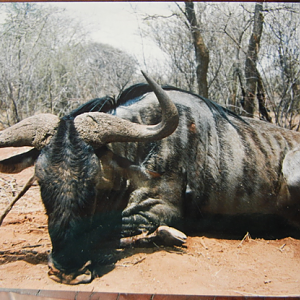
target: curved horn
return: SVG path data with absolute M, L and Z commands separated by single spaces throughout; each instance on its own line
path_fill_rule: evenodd
M 48 144 L 51 138 L 55 133 L 59 123 L 59 119 L 57 116 L 50 114 L 39 114 L 25 119 L 18 123 L 0 132 L 0 148 L 5 147 L 12 147 L 31 146 L 36 148 L 41 149 Z
M 178 125 L 179 117 L 177 109 L 173 102 L 169 98 L 165 91 L 154 81 L 142 72 L 144 76 L 156 95 L 162 109 L 162 118 L 161 122 L 155 125 L 144 125 L 130 122 L 130 121 L 122 119 L 112 115 L 98 112 L 93 112 L 82 114 L 76 117 L 74 122 L 75 126 L 81 137 L 88 143 L 97 146 L 112 142 L 131 142 L 129 141 L 137 142 L 154 140 L 158 140 L 168 136 L 174 132 Z

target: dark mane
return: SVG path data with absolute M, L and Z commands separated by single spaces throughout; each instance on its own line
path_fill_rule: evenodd
M 80 114 L 87 112 L 101 112 L 113 114 L 116 108 L 120 106 L 125 106 L 130 103 L 138 101 L 147 93 L 152 92 L 151 88 L 148 84 L 144 83 L 138 83 L 126 89 L 116 97 L 104 96 L 106 97 L 92 99 L 71 112 L 67 117 L 74 118 Z M 167 91 L 177 91 L 195 96 L 205 102 L 214 115 L 217 114 L 221 116 L 231 123 L 228 118 L 228 115 L 235 117 L 245 122 L 242 118 L 233 112 L 225 108 L 213 101 L 192 92 L 187 91 L 173 86 L 165 85 L 161 87 Z
M 110 111 L 115 109 L 116 107 L 115 99 L 114 98 L 109 96 L 105 96 L 105 97 L 93 99 L 83 104 L 69 113 L 66 117 L 70 118 L 74 118 L 77 116 L 86 112 L 106 112 L 104 113 L 110 112 Z
M 78 115 L 87 112 L 101 112 L 108 113 L 112 114 L 118 106 L 126 105 L 126 103 L 130 101 L 131 102 L 134 98 L 137 101 L 145 94 L 152 91 L 152 90 L 148 84 L 140 83 L 141 84 L 136 84 L 124 90 L 119 96 L 115 97 L 107 96 L 100 98 L 96 98 L 89 101 L 83 104 L 69 113 L 68 117 L 74 118 Z
M 167 85 L 168 86 L 163 86 L 163 89 L 166 90 L 172 90 L 181 92 L 189 94 L 194 96 L 204 101 L 213 114 L 213 115 L 218 114 L 220 115 L 233 125 L 228 118 L 228 115 L 235 117 L 239 119 L 244 122 L 246 121 L 241 118 L 241 117 L 228 109 L 222 106 L 211 100 L 192 92 L 188 91 L 182 89 Z

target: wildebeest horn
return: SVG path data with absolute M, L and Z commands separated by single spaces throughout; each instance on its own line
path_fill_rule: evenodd
M 112 115 L 98 112 L 85 113 L 76 117 L 74 121 L 76 129 L 84 140 L 88 143 L 97 146 L 112 142 L 142 141 L 157 140 L 161 139 L 171 134 L 177 127 L 179 119 L 177 108 L 160 86 L 145 74 L 143 74 L 156 95 L 161 106 L 162 110 L 162 118 L 161 122 L 155 125 L 145 125 L 133 123 L 127 120 L 122 119 Z M 0 132 L 0 147 L 13 147 L 30 146 L 41 149 L 48 144 L 50 140 L 55 134 L 59 124 L 59 118 L 51 114 L 40 114 L 25 119 L 18 123 Z
M 99 146 L 106 143 L 115 142 L 143 141 L 158 140 L 163 138 L 169 135 L 177 128 L 179 119 L 177 108 L 169 98 L 165 91 L 154 81 L 145 74 L 143 73 L 144 76 L 156 95 L 162 109 L 162 118 L 161 122 L 155 125 L 147 125 L 137 124 L 117 117 L 112 115 L 97 112 L 85 113 L 80 115 L 75 118 L 75 127 L 81 136 L 86 142 L 95 146 Z
M 41 149 L 48 144 L 51 138 L 55 133 L 59 123 L 59 119 L 57 116 L 50 114 L 39 114 L 25 119 L 18 123 L 0 132 L 0 147 L 12 147 L 31 146 L 36 148 Z

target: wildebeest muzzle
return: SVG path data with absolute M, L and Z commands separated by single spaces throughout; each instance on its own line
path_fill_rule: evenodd
M 85 263 L 80 269 L 76 270 L 72 270 L 67 272 L 64 270 L 60 270 L 55 267 L 51 255 L 51 253 L 48 258 L 48 268 L 49 266 L 48 276 L 53 280 L 59 283 L 74 285 L 84 283 L 88 283 L 92 281 L 93 277 L 92 271 L 89 268 L 92 264 L 90 260 Z

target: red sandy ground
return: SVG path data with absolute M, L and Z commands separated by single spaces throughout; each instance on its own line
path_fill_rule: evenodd
M 94 279 L 92 283 L 75 286 L 69 286 L 56 283 L 47 277 L 47 251 L 51 249 L 47 228 L 47 219 L 40 199 L 39 188 L 35 184 L 23 198 L 19 200 L 5 219 L 0 229 L 0 288 L 57 290 L 132 293 L 203 295 L 225 295 L 238 296 L 269 295 L 276 296 L 291 295 L 296 296 L 300 295 L 300 241 L 289 237 L 279 240 L 268 240 L 260 239 L 230 240 L 210 238 L 203 236 L 189 237 L 184 248 L 178 249 L 155 247 L 148 249 L 129 249 L 123 250 L 121 259 L 117 261 L 114 268 L 101 277 Z M 19 191 L 33 173 L 33 168 L 14 175 L 0 174 L 0 212 L 2 213 L 12 197 L 12 191 Z M 0 149 L 0 160 L 18 152 L 17 148 Z

